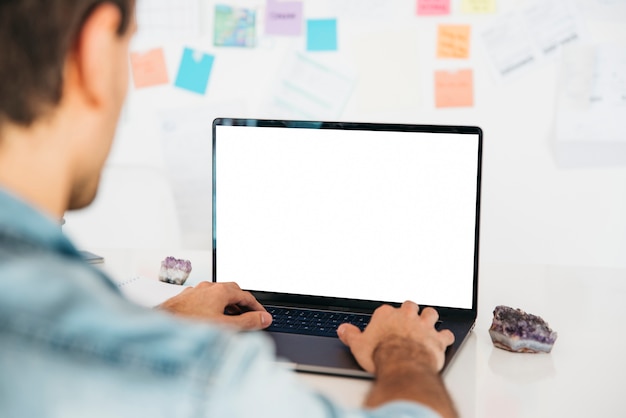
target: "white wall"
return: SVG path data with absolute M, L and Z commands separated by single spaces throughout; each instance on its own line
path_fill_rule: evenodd
M 338 50 L 333 52 L 306 52 L 304 35 L 297 37 L 264 36 L 263 21 L 264 1 L 219 2 L 257 9 L 257 48 L 214 47 L 212 39 L 214 1 L 198 0 L 198 33 L 181 39 L 160 39 L 154 33 L 139 35 L 132 48 L 137 51 L 163 46 L 167 59 L 169 84 L 136 90 L 131 80 L 129 95 L 100 194 L 94 207 L 80 213 L 68 213 L 65 230 L 86 248 L 170 247 L 172 243 L 194 249 L 210 249 L 210 123 L 215 116 L 260 117 L 289 117 L 270 105 L 272 98 L 281 95 L 279 83 L 296 53 L 345 76 L 351 89 L 344 106 L 317 114 L 317 118 L 354 121 L 479 125 L 484 131 L 484 153 L 481 261 L 626 267 L 626 153 L 621 143 L 605 143 L 592 137 L 585 146 L 588 151 L 567 161 L 558 158 L 559 143 L 556 126 L 563 69 L 560 53 L 509 80 L 499 80 L 492 75 L 492 65 L 480 35 L 501 17 L 534 3 L 529 0 L 499 0 L 494 14 L 474 15 L 461 13 L 460 1 L 453 0 L 451 15 L 440 17 L 416 17 L 414 0 L 304 0 L 304 18 L 337 17 L 338 27 Z M 575 45 L 616 43 L 626 51 L 626 16 L 622 2 L 580 0 L 583 40 Z M 457 69 L 470 68 L 474 71 L 474 106 L 438 109 L 434 106 L 433 74 L 436 69 Z M 173 86 L 182 51 L 185 45 L 212 54 L 215 59 L 206 95 L 189 92 Z M 442 23 L 471 25 L 471 43 L 469 59 L 436 59 L 437 26 Z M 139 239 L 141 227 L 149 237 L 160 228 L 168 231 L 161 239 Z M 153 185 L 132 193 L 122 192 L 138 181 Z M 612 131 L 626 143 L 626 127 Z M 119 226 L 135 217 L 133 232 Z M 608 157 L 602 153 L 607 145 L 617 145 Z M 127 212 L 116 209 L 128 206 L 135 210 Z M 603 12 L 605 6 L 613 12 L 610 16 Z M 626 79 L 621 78 L 626 96 Z M 558 5 L 576 3 L 566 0 Z

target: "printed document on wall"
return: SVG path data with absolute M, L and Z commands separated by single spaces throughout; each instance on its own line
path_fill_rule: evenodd
M 571 158 L 588 163 L 591 157 L 595 165 L 614 164 L 626 164 L 626 133 L 623 122 L 626 118 L 626 44 L 593 45 L 581 46 L 564 51 L 559 79 L 560 83 L 558 95 L 555 126 L 557 151 L 566 152 Z

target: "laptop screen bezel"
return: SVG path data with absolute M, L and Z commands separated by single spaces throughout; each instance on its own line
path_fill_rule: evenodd
M 483 136 L 481 128 L 474 126 L 450 125 L 432 125 L 356 122 L 342 122 L 232 118 L 215 118 L 212 125 L 212 281 L 217 282 L 216 191 L 217 166 L 216 161 L 216 148 L 217 139 L 216 132 L 218 126 L 241 126 L 274 127 L 310 129 L 330 129 L 384 131 L 447 133 L 452 133 L 478 136 L 477 152 L 476 203 L 474 250 L 474 260 L 472 309 L 444 307 L 435 306 L 438 310 L 441 316 L 469 316 L 475 319 L 477 314 L 478 294 L 480 215 L 482 164 L 482 150 Z M 282 293 L 268 292 L 252 289 L 245 289 L 252 292 L 255 297 L 263 304 L 275 304 L 289 306 L 309 307 L 318 309 L 331 308 L 336 311 L 338 306 L 344 306 L 347 310 L 366 313 L 371 312 L 383 303 L 394 305 L 399 305 L 393 302 L 374 301 Z

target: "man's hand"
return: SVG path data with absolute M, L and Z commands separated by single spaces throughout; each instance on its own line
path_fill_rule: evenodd
M 435 326 L 439 316 L 434 308 L 425 308 L 419 316 L 419 306 L 407 300 L 399 309 L 384 304 L 375 311 L 369 324 L 363 333 L 352 324 L 342 324 L 338 329 L 338 336 L 351 350 L 357 361 L 365 370 L 377 375 L 372 388 L 365 401 L 366 407 L 376 407 L 394 400 L 414 401 L 427 406 L 438 412 L 442 417 L 451 418 L 458 417 L 453 404 L 439 374 L 444 364 L 446 347 L 454 342 L 454 336 L 450 330 L 436 331 Z
M 163 302 L 159 307 L 174 314 L 191 318 L 218 322 L 228 324 L 243 330 L 254 330 L 266 328 L 272 323 L 272 317 L 250 292 L 244 291 L 235 283 L 223 283 L 201 282 L 197 286 L 188 288 L 176 296 Z
M 394 308 L 388 305 L 384 305 L 376 309 L 367 328 L 362 333 L 356 326 L 349 324 L 341 324 L 338 329 L 338 335 L 342 342 L 349 347 L 359 364 L 368 372 L 376 373 L 376 366 L 374 360 L 375 351 L 381 343 L 400 337 L 407 340 L 408 344 L 420 344 L 426 351 L 428 358 L 426 358 L 437 372 L 441 370 L 445 360 L 444 355 L 445 349 L 454 342 L 454 335 L 448 330 L 436 331 L 435 324 L 439 318 L 437 311 L 429 307 L 425 308 L 422 313 L 418 316 L 419 306 L 413 302 L 405 301 L 400 308 Z

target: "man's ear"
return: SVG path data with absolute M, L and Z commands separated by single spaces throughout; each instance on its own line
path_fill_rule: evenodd
M 77 88 L 87 105 L 102 106 L 110 96 L 114 80 L 116 65 L 111 64 L 116 60 L 127 57 L 120 57 L 119 50 L 121 39 L 117 32 L 122 18 L 120 9 L 111 3 L 102 3 L 95 8 L 86 19 L 78 35 L 72 50 L 68 57 L 65 83 L 67 88 Z

